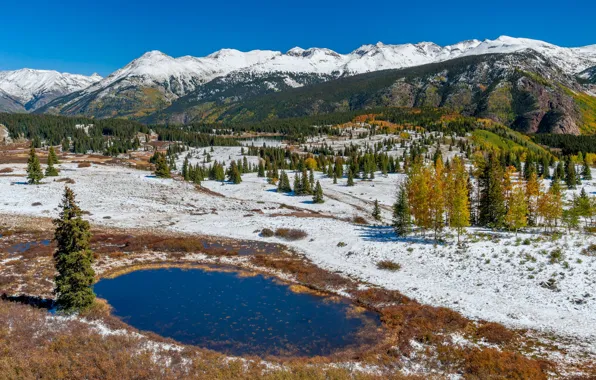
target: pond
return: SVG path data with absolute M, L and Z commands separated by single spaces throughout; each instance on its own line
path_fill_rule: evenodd
M 248 355 L 304 356 L 327 355 L 343 349 L 374 343 L 380 322 L 377 314 L 366 311 L 357 311 L 349 302 L 311 294 L 293 292 L 290 287 L 265 276 L 242 276 L 235 272 L 174 268 L 141 270 L 110 279 L 102 279 L 94 287 L 97 296 L 106 299 L 113 308 L 113 313 L 131 325 L 141 330 L 151 331 L 186 344 L 190 344 L 234 355 Z

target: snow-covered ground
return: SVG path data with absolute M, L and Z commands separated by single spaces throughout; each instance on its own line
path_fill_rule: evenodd
M 383 176 L 378 173 L 374 181 L 357 182 L 355 187 L 345 187 L 345 179 L 340 179 L 338 185 L 318 172 L 315 177 L 321 181 L 326 197 L 325 204 L 313 204 L 310 198 L 277 193 L 275 187 L 253 173 L 244 175 L 240 185 L 204 181 L 203 186 L 226 197 L 221 197 L 196 190 L 194 185 L 177 180 L 155 178 L 148 172 L 114 166 L 93 165 L 89 168 L 77 168 L 75 164 L 61 164 L 61 177 L 70 177 L 76 182 L 72 186 L 82 207 L 90 212 L 89 219 L 98 224 L 121 227 L 147 227 L 236 238 L 275 241 L 277 238 L 261 238 L 258 233 L 261 229 L 286 227 L 302 229 L 308 233 L 308 238 L 292 242 L 282 242 L 304 254 L 319 266 L 351 276 L 372 284 L 399 291 L 424 303 L 452 308 L 469 317 L 500 322 L 510 326 L 528 328 L 569 336 L 596 355 L 596 257 L 584 255 L 580 251 L 596 241 L 594 237 L 578 233 L 564 234 L 558 239 L 540 235 L 537 231 L 518 235 L 469 229 L 465 248 L 459 249 L 451 236 L 444 245 L 415 236 L 404 239 L 397 238 L 390 227 L 378 224 L 358 225 L 348 221 L 354 216 L 363 216 L 371 220 L 372 202 L 377 198 L 383 207 L 383 223 L 390 224 L 390 207 L 394 200 L 396 184 L 404 177 L 398 174 Z M 0 165 L 15 168 L 14 173 L 0 177 L 0 213 L 56 216 L 64 184 L 47 177 L 40 186 L 25 185 L 25 166 L 21 164 Z M 240 147 L 219 148 L 212 154 L 214 158 L 228 160 L 240 158 Z M 401 263 L 402 269 L 396 272 L 377 269 L 377 263 L 383 259 Z M 329 217 L 311 217 L 281 204 L 319 212 Z M 563 259 L 551 263 L 551 253 L 556 250 L 562 251 Z M 555 279 L 555 290 L 540 286 L 551 278 Z M 596 192 L 596 186 L 592 183 L 585 188 L 590 193 Z

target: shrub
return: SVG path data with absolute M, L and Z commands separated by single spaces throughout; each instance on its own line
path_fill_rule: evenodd
M 30 205 L 32 206 L 40 206 L 43 204 L 40 202 L 35 202 Z
M 0 168 L 0 173 L 12 173 L 13 171 L 13 169 L 11 168 L 7 168 L 9 167 L 1 169 Z
M 287 240 L 293 241 L 302 239 L 308 236 L 306 232 L 298 229 L 279 228 L 275 232 L 275 236 Z
M 547 379 L 540 362 L 529 359 L 519 354 L 490 348 L 483 349 L 475 349 L 468 352 L 465 358 L 464 371 L 464 379 L 470 379 L 533 379 L 538 380 Z
M 531 240 L 528 238 L 527 238 L 523 240 L 522 244 L 525 245 L 529 245 L 531 244 Z
M 560 248 L 557 248 L 550 252 L 549 257 L 549 262 L 552 264 L 557 263 L 563 261 L 564 257 L 564 255 Z
M 393 271 L 397 271 L 401 269 L 401 264 L 388 260 L 384 260 L 377 263 L 377 268 L 380 269 Z
M 260 235 L 263 237 L 270 237 L 274 236 L 274 232 L 270 229 L 269 228 L 265 228 L 261 231 Z
M 91 167 L 91 163 L 87 161 L 83 161 L 85 162 L 81 162 L 78 164 L 78 168 L 84 168 Z
M 344 242 L 339 242 L 337 245 L 337 247 L 345 247 L 347 244 Z
M 515 334 L 511 331 L 499 324 L 490 322 L 482 325 L 477 329 L 476 333 L 477 337 L 481 338 L 490 343 L 495 344 L 507 344 L 514 338 Z
M 583 249 L 581 253 L 584 255 L 589 256 L 596 256 L 596 244 L 592 243 L 594 244 L 590 244 L 587 248 Z
M 364 218 L 360 216 L 356 216 L 352 218 L 352 222 L 356 224 L 368 224 L 367 220 Z

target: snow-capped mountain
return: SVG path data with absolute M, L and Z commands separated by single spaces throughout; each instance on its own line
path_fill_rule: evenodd
M 399 69 L 446 61 L 461 57 L 488 54 L 507 54 L 528 51 L 537 52 L 559 68 L 561 73 L 575 75 L 588 68 L 596 65 L 596 45 L 576 48 L 566 48 L 536 40 L 503 36 L 493 40 L 469 40 L 446 46 L 440 46 L 431 42 L 394 45 L 380 43 L 362 46 L 346 55 L 328 49 L 320 48 L 303 49 L 298 46 L 285 52 L 262 50 L 243 52 L 232 49 L 223 49 L 204 57 L 186 56 L 175 58 L 158 51 L 148 52 L 103 79 L 80 91 L 57 99 L 44 106 L 39 112 L 52 112 L 72 115 L 81 114 L 98 117 L 123 116 L 142 117 L 165 108 L 181 97 L 194 96 L 198 99 L 212 98 L 220 89 L 205 85 L 216 79 L 230 91 L 232 81 L 235 86 L 258 86 L 259 90 L 244 92 L 258 95 L 266 91 L 282 91 L 288 87 L 295 87 L 352 75 L 389 69 Z M 266 80 L 268 76 L 275 76 L 275 82 Z
M 17 102 L 26 110 L 33 110 L 42 106 L 55 98 L 81 90 L 101 80 L 103 78 L 96 74 L 89 76 L 65 73 L 60 73 L 56 71 L 44 70 L 22 69 L 13 71 L 0 71 L 0 89 L 11 98 Z

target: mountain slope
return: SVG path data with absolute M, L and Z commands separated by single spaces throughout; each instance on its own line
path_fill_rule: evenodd
M 267 93 L 353 75 L 389 69 L 396 69 L 446 61 L 465 56 L 476 56 L 488 53 L 511 54 L 530 50 L 541 54 L 563 73 L 574 74 L 596 64 L 596 45 L 579 48 L 563 48 L 541 41 L 502 36 L 494 40 L 470 40 L 443 47 L 429 42 L 415 44 L 387 45 L 380 43 L 373 45 L 365 45 L 348 54 L 340 54 L 331 50 L 319 48 L 304 49 L 296 47 L 285 53 L 257 50 L 246 53 L 231 49 L 224 49 L 202 58 L 186 57 L 174 58 L 157 51 L 147 53 L 95 84 L 75 94 L 70 94 L 49 103 L 37 111 L 73 115 L 83 115 L 97 117 L 122 117 L 143 118 L 160 111 L 171 105 L 179 110 L 185 105 L 193 108 L 198 103 L 208 103 L 212 101 L 232 102 Z M 224 95 L 214 97 L 218 92 Z
M 85 88 L 97 82 L 102 79 L 99 75 L 95 74 L 91 76 L 63 73 L 47 70 L 22 69 L 13 71 L 0 71 L 0 89 L 11 98 L 24 110 L 34 110 L 44 105 L 55 98 L 60 97 Z
M 196 105 L 188 102 L 180 106 L 176 102 L 171 106 L 147 119 L 148 122 L 205 121 L 201 114 L 208 114 L 211 121 L 255 121 L 273 118 L 283 118 L 378 107 L 445 107 L 464 114 L 493 119 L 525 133 L 592 133 L 585 111 L 575 99 L 584 92 L 573 76 L 565 74 L 548 58 L 534 51 L 523 51 L 509 54 L 492 54 L 477 56 L 466 56 L 448 61 L 398 70 L 380 71 L 342 78 L 336 80 L 259 96 L 237 102 L 218 102 L 210 103 L 197 100 Z

